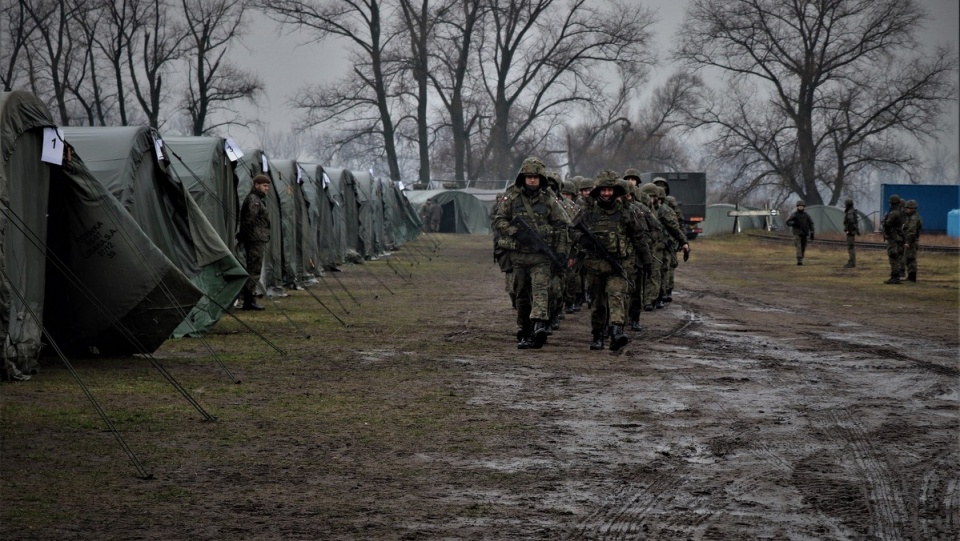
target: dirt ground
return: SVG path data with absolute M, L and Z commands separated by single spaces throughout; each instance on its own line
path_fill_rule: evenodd
M 960 342 L 957 277 L 884 287 L 883 254 L 862 254 L 859 269 L 842 271 L 845 254 L 812 250 L 805 267 L 792 265 L 791 247 L 771 247 L 778 257 L 743 260 L 733 244 L 698 239 L 691 261 L 679 269 L 674 303 L 641 317 L 644 327 L 620 353 L 589 351 L 589 312 L 568 315 L 542 350 L 516 350 L 514 320 L 499 271 L 489 259 L 490 238 L 438 235 L 436 256 L 427 242 L 398 251 L 392 268 L 377 260 L 364 269 L 346 267 L 337 279 L 357 296 L 334 303 L 324 287 L 310 288 L 349 324 L 341 327 L 306 294 L 296 290 L 284 304 L 313 307 L 296 325 L 313 337 L 299 338 L 274 307 L 244 318 L 284 348 L 288 355 L 276 355 L 229 317 L 209 339 L 243 383 L 232 385 L 195 342 L 166 344 L 156 356 L 218 420 L 205 423 L 139 359 L 77 362 L 155 479 L 143 481 L 95 415 L 82 422 L 56 413 L 92 410 L 65 370 L 51 360 L 31 382 L 1 385 L 0 539 L 203 539 L 780 540 L 954 540 L 960 538 Z M 877 285 L 845 284 L 845 277 L 866 277 Z M 942 301 L 914 301 L 917 291 Z

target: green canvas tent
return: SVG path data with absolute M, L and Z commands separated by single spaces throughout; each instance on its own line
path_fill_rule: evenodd
M 407 197 L 418 213 L 423 204 L 429 199 L 441 205 L 443 212 L 440 225 L 440 232 L 447 233 L 459 233 L 485 235 L 490 233 L 489 212 L 480 200 L 471 194 L 457 190 L 416 190 L 406 192 Z
M 384 211 L 385 239 L 388 249 L 393 249 L 416 239 L 419 235 L 422 228 L 422 223 L 413 206 L 407 198 L 399 183 L 393 182 L 387 179 L 380 179 L 382 187 Z
M 304 172 L 304 181 L 301 186 L 308 206 L 308 214 L 311 226 L 311 232 L 317 256 L 315 262 L 320 269 L 333 270 L 338 262 L 337 255 L 339 248 L 335 246 L 333 219 L 333 207 L 335 203 L 328 188 L 330 183 L 321 165 L 312 163 L 299 163 Z
M 54 342 L 64 353 L 97 353 L 117 355 L 153 352 L 163 343 L 201 297 L 201 293 L 156 246 L 105 187 L 95 179 L 75 150 L 55 149 L 63 160 L 58 164 L 42 162 L 44 143 L 56 141 L 55 136 L 45 137 L 44 130 L 56 128 L 46 106 L 29 92 L 0 93 L 0 227 L 0 337 L 3 349 L 2 376 L 19 379 L 36 371 L 43 342 L 41 321 L 48 334 L 46 340 Z
M 120 202 L 152 240 L 203 293 L 204 297 L 174 332 L 174 336 L 200 333 L 215 324 L 236 298 L 247 274 L 183 184 L 171 175 L 160 135 L 152 127 L 63 127 L 67 143 L 75 147 L 95 176 Z
M 277 188 L 268 156 L 260 149 L 242 150 L 243 155 L 239 160 L 236 170 L 238 178 L 238 200 L 240 204 L 251 191 L 253 184 L 253 178 L 261 173 L 271 177 L 271 187 L 265 200 L 271 223 L 271 237 L 264 250 L 263 263 L 260 280 L 266 294 L 272 296 L 279 296 L 284 295 L 282 264 L 282 256 L 283 250 L 281 228 L 282 218 Z
M 335 184 L 336 196 L 342 199 L 341 203 L 337 209 L 338 214 L 342 213 L 343 235 L 345 249 L 344 254 L 344 261 L 357 262 L 363 259 L 359 251 L 360 239 L 357 197 L 355 187 L 355 180 L 351 171 L 346 169 L 326 168 L 326 172 L 331 181 L 331 185 Z M 335 214 L 335 228 L 337 223 Z
M 844 209 L 825 205 L 812 205 L 806 207 L 805 210 L 813 220 L 815 233 L 844 233 Z M 874 227 L 870 219 L 863 213 L 857 210 L 859 221 L 859 228 L 862 234 L 872 232 Z
M 283 243 L 283 258 L 286 283 L 292 286 L 303 283 L 316 277 L 318 270 L 315 264 L 317 257 L 307 201 L 302 188 L 303 183 L 307 181 L 302 167 L 292 160 L 272 160 L 277 194 L 279 199 L 282 219 L 281 232 Z
M 384 254 L 385 248 L 383 225 L 383 216 L 382 195 L 379 184 L 371 172 L 363 171 L 353 172 L 357 201 L 357 208 L 359 241 L 358 250 L 365 260 L 378 257 Z
M 753 207 L 739 206 L 722 203 L 707 206 L 705 219 L 700 225 L 702 231 L 699 235 L 712 235 L 729 234 L 734 233 L 735 217 L 727 216 L 729 212 L 735 211 L 760 210 Z M 766 222 L 764 216 L 740 216 L 739 221 L 739 227 L 740 231 L 753 230 L 764 230 Z M 779 216 L 772 216 L 772 224 L 774 228 L 779 228 L 782 221 Z

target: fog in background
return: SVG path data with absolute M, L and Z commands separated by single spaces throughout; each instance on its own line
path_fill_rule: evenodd
M 308 84 L 339 78 L 350 66 L 348 55 L 338 40 L 330 40 L 319 43 L 307 43 L 313 36 L 281 28 L 262 13 L 254 11 L 242 46 L 233 48 L 233 57 L 242 67 L 257 70 L 265 84 L 265 92 L 256 106 L 248 104 L 234 104 L 241 113 L 257 124 L 247 128 L 231 127 L 229 134 L 242 148 L 256 148 L 262 146 L 263 141 L 293 133 L 293 127 L 299 114 L 288 106 L 288 98 L 299 88 Z M 668 62 L 672 34 L 681 22 L 689 0 L 644 0 L 643 4 L 657 10 L 660 23 L 656 27 L 659 65 L 652 75 L 651 88 L 661 83 L 675 69 Z M 956 50 L 960 33 L 960 0 L 919 0 L 931 16 L 925 33 L 920 37 L 926 47 L 942 44 L 951 44 Z M 950 114 L 951 129 L 941 142 L 946 149 L 955 170 L 960 169 L 960 110 L 955 102 Z M 301 142 L 301 156 L 277 156 L 277 158 L 309 159 L 314 157 L 310 147 L 312 142 L 306 136 Z M 697 141 L 688 141 L 688 145 L 695 145 Z

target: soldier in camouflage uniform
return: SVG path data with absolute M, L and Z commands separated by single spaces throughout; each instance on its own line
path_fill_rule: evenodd
M 887 254 L 891 270 L 889 279 L 883 283 L 887 284 L 901 284 L 900 276 L 904 269 L 901 267 L 904 250 L 903 226 L 905 222 L 904 215 L 900 207 L 902 201 L 898 194 L 894 194 L 889 197 L 890 210 L 885 216 L 882 223 L 883 235 L 887 243 Z
M 642 240 L 647 246 L 652 255 L 656 247 L 658 239 L 662 238 L 661 226 L 659 220 L 647 204 L 649 200 L 639 187 L 640 173 L 637 169 L 629 168 L 624 172 L 624 177 L 631 187 L 628 194 L 632 207 L 638 215 L 643 229 Z M 638 262 L 630 295 L 629 312 L 630 328 L 634 331 L 641 331 L 640 314 L 643 308 L 643 299 L 645 284 L 650 277 L 644 272 L 642 264 Z
M 578 301 L 582 294 L 582 285 L 575 264 L 568 266 L 564 274 L 564 302 L 565 312 L 569 314 L 581 311 Z M 581 209 L 576 201 L 578 194 L 576 183 L 577 176 L 570 180 L 563 181 L 561 191 L 562 198 L 561 205 L 573 221 Z M 571 246 L 567 256 L 573 262 L 578 261 L 578 250 L 576 246 Z
M 264 307 L 256 303 L 256 291 L 260 278 L 263 261 L 264 247 L 270 239 L 270 220 L 266 203 L 266 195 L 269 191 L 270 181 L 268 175 L 260 174 L 253 179 L 253 185 L 250 192 L 245 198 L 240 211 L 239 230 L 237 237 L 238 241 L 242 244 L 245 256 L 246 268 L 249 275 L 242 292 L 243 310 L 264 310 Z
M 682 251 L 678 244 L 675 249 L 669 250 L 669 263 L 667 270 L 663 287 L 664 291 L 663 301 L 666 303 L 672 302 L 672 294 L 675 284 L 675 271 L 679 264 L 678 254 Z M 674 212 L 678 223 L 680 225 L 681 231 L 685 231 L 684 224 L 684 218 L 680 206 L 675 197 L 667 195 L 665 202 L 668 207 Z
M 903 228 L 904 250 L 904 256 L 907 274 L 907 280 L 913 282 L 917 282 L 917 254 L 920 235 L 922 228 L 922 221 L 917 211 L 918 205 L 915 200 L 908 200 L 904 206 L 905 218 Z
M 657 194 L 657 186 L 652 183 L 646 183 L 641 186 L 641 194 L 649 203 L 649 207 L 656 218 L 656 228 L 651 233 L 652 243 L 650 247 L 651 253 L 654 263 L 652 272 L 645 276 L 643 291 L 643 310 L 652 311 L 656 306 L 661 286 L 661 268 L 667 235 L 658 214 L 658 209 L 660 205 Z
M 792 228 L 792 232 L 794 236 L 795 249 L 795 253 L 798 266 L 802 266 L 808 239 L 814 240 L 814 224 L 812 219 L 809 214 L 805 213 L 805 202 L 799 199 L 796 204 L 796 211 L 786 220 L 785 225 Z
M 550 316 L 549 331 L 559 330 L 564 306 L 565 290 L 565 272 L 570 269 L 569 263 L 563 270 L 552 269 L 550 284 Z M 567 221 L 570 222 L 575 214 L 561 195 L 561 183 L 559 173 L 553 170 L 546 170 L 547 179 L 546 190 L 556 201 L 563 211 Z M 547 240 L 551 248 L 556 254 L 563 254 L 566 258 L 571 250 L 569 234 L 565 228 L 556 228 Z
M 622 198 L 625 192 L 616 172 L 605 170 L 596 175 L 591 197 L 576 221 L 591 231 L 602 245 L 602 250 L 585 242 L 582 234 L 579 240 L 584 250 L 584 267 L 588 275 L 593 301 L 591 323 L 593 338 L 589 349 L 596 350 L 603 349 L 605 331 L 610 337 L 610 349 L 616 351 L 628 343 L 623 327 L 629 298 L 628 268 L 634 266 L 635 254 L 639 253 L 644 267 L 651 267 L 651 259 L 647 245 L 642 241 L 642 231 L 636 215 Z M 625 272 L 619 273 L 606 258 L 604 252 L 619 261 Z
M 854 201 L 848 197 L 844 203 L 845 207 L 843 224 L 846 235 L 847 246 L 848 250 L 848 261 L 843 268 L 856 268 L 855 236 L 860 235 L 859 226 L 859 217 L 854 205 Z
M 517 309 L 518 349 L 541 348 L 547 339 L 549 320 L 549 289 L 552 270 L 549 257 L 539 251 L 526 233 L 514 222 L 515 218 L 522 218 L 535 229 L 541 239 L 550 239 L 556 229 L 565 229 L 569 224 L 565 214 L 555 199 L 543 187 L 547 182 L 544 163 L 536 157 L 530 157 L 523 161 L 514 184 L 499 203 L 493 221 L 494 228 L 501 236 L 500 242 L 503 248 L 509 251 L 514 275 L 515 304 Z
M 666 192 L 664 186 L 656 184 L 658 180 L 666 181 L 660 178 L 654 179 L 660 204 L 657 210 L 657 215 L 661 222 L 666 237 L 660 263 L 660 288 L 655 307 L 659 309 L 665 307 L 668 294 L 672 294 L 672 284 L 670 284 L 671 256 L 675 259 L 677 251 L 689 252 L 689 246 L 687 242 L 685 233 L 675 213 L 666 202 Z

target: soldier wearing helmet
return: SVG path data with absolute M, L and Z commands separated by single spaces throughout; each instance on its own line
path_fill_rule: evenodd
M 664 292 L 663 301 L 666 303 L 672 302 L 672 294 L 675 283 L 675 270 L 679 265 L 679 259 L 677 254 L 681 251 L 679 247 L 668 251 L 669 263 L 663 279 L 664 281 L 663 288 Z M 667 195 L 665 199 L 665 205 L 674 212 L 678 223 L 685 236 L 684 218 L 680 209 L 680 205 L 674 196 Z
M 639 182 L 639 172 L 635 169 L 628 169 L 631 178 L 629 180 L 632 197 L 631 206 L 634 210 L 643 229 L 642 240 L 650 250 L 652 259 L 658 239 L 662 239 L 662 228 L 659 219 L 651 208 L 647 206 L 648 198 L 634 182 Z M 643 296 L 645 284 L 649 277 L 647 272 L 644 272 L 642 262 L 637 261 L 637 269 L 633 276 L 633 287 L 631 288 L 628 315 L 630 322 L 630 329 L 634 331 L 641 331 L 640 316 L 643 306 Z M 649 270 L 653 271 L 652 265 Z
M 549 296 L 551 276 L 551 259 L 539 246 L 555 237 L 557 229 L 565 231 L 570 221 L 554 197 L 543 187 L 547 184 L 546 169 L 542 161 L 534 156 L 523 161 L 514 183 L 499 202 L 493 221 L 494 230 L 501 235 L 501 240 L 509 245 L 511 265 L 514 283 L 513 287 L 517 316 L 519 349 L 541 348 L 546 341 L 549 330 L 550 311 Z M 522 221 L 529 225 L 533 230 L 523 229 Z
M 596 182 L 590 194 L 590 199 L 577 219 L 577 223 L 592 234 L 581 234 L 578 240 L 583 248 L 584 268 L 593 301 L 592 306 L 591 324 L 593 339 L 590 345 L 591 350 L 603 349 L 605 335 L 610 337 L 609 349 L 617 351 L 629 342 L 624 332 L 624 323 L 628 306 L 628 277 L 638 252 L 643 266 L 649 267 L 652 261 L 648 248 L 642 240 L 642 230 L 636 215 L 622 197 L 626 192 L 616 171 L 602 170 L 595 176 Z M 611 260 L 616 261 L 622 269 L 618 270 Z
M 882 222 L 883 236 L 887 243 L 887 253 L 890 266 L 890 277 L 883 283 L 888 284 L 901 284 L 900 276 L 904 271 L 903 263 L 904 247 L 903 227 L 905 222 L 905 216 L 901 207 L 901 199 L 899 195 L 893 194 L 888 199 L 890 210 L 884 217 Z
M 242 292 L 243 303 L 241 310 L 265 310 L 256 301 L 256 288 L 259 283 L 263 260 L 264 248 L 269 241 L 271 225 L 266 198 L 271 182 L 270 177 L 265 174 L 260 174 L 254 177 L 250 193 L 245 198 L 241 207 L 237 237 L 244 249 L 246 264 L 246 269 L 249 275 Z
M 589 197 L 590 193 L 594 186 L 594 179 L 589 177 L 584 177 L 579 184 L 579 193 L 581 197 L 584 201 Z
M 844 228 L 846 235 L 848 254 L 848 261 L 843 268 L 852 268 L 856 267 L 855 237 L 860 234 L 859 225 L 859 217 L 858 213 L 854 207 L 854 202 L 850 197 L 844 200 Z
M 794 239 L 796 258 L 798 266 L 803 265 L 803 261 L 807 244 L 807 239 L 814 240 L 814 223 L 810 215 L 805 212 L 805 202 L 799 199 L 796 203 L 796 211 L 792 213 L 785 223 L 787 226 L 792 228 Z
M 904 247 L 904 256 L 907 274 L 907 280 L 911 282 L 917 282 L 917 254 L 920 235 L 922 228 L 922 221 L 918 212 L 918 205 L 916 200 L 908 200 L 904 205 L 905 222 L 903 227 Z

